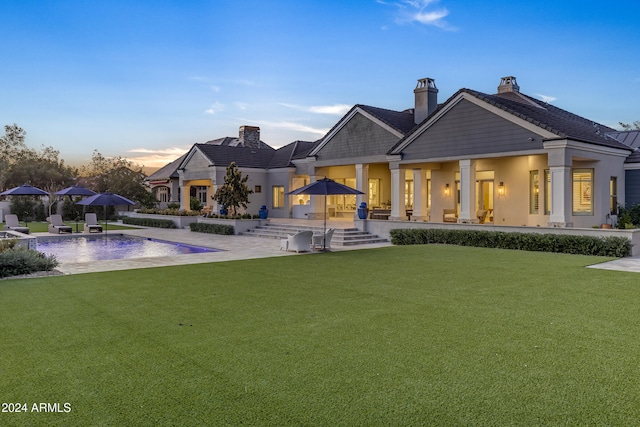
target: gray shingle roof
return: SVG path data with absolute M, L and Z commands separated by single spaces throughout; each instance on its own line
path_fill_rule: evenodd
M 231 162 L 235 162 L 238 167 L 268 168 L 272 158 L 276 150 L 268 146 L 264 148 L 258 149 L 250 147 L 233 146 L 215 145 L 206 143 L 204 144 L 194 144 L 214 165 L 228 166 Z
M 354 107 L 358 107 L 367 112 L 388 125 L 397 130 L 404 135 L 406 135 L 415 127 L 413 110 L 397 111 L 364 105 L 359 104 Z
M 521 93 L 508 92 L 500 94 L 490 95 L 468 89 L 462 89 L 458 92 L 465 92 L 475 97 L 546 130 L 557 135 L 562 139 L 566 138 L 613 148 L 627 149 L 628 147 L 616 140 L 606 136 L 606 134 L 615 130 L 613 129 L 531 97 Z
M 276 150 L 268 168 L 280 168 L 294 166 L 291 160 L 298 158 L 304 158 L 309 151 L 315 146 L 315 142 L 301 141 L 295 141 Z

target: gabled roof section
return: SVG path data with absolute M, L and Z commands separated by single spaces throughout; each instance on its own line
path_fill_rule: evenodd
M 511 116 L 529 123 L 539 128 L 547 133 L 545 140 L 568 139 L 619 149 L 630 149 L 626 145 L 607 135 L 615 130 L 526 95 L 518 92 L 508 92 L 491 95 L 469 89 L 463 88 L 458 91 L 444 103 L 439 105 L 437 109 L 411 132 L 391 149 L 387 154 L 399 154 L 418 135 L 422 133 L 440 116 L 445 113 L 461 99 L 476 99 L 488 105 L 499 109 Z
M 213 165 L 228 166 L 231 162 L 235 162 L 238 167 L 257 168 L 268 168 L 276 150 L 271 147 L 259 149 L 248 147 L 215 145 L 204 143 L 206 144 L 195 144 L 193 148 L 198 149 Z
M 356 114 L 360 113 L 364 116 L 376 122 L 381 126 L 399 138 L 403 138 L 415 127 L 413 110 L 397 111 L 359 104 L 356 104 L 342 117 L 322 139 L 316 142 L 316 146 L 309 152 L 310 156 L 316 155 L 329 140 L 343 128 Z
M 463 90 L 481 100 L 499 108 L 517 117 L 527 121 L 562 138 L 566 138 L 614 148 L 628 148 L 616 140 L 605 136 L 614 129 L 608 127 L 521 93 L 506 93 L 490 95 L 467 89 Z
M 292 162 L 293 159 L 306 157 L 308 153 L 314 146 L 315 142 L 302 141 L 298 140 L 277 149 L 273 156 L 269 165 L 269 168 L 283 168 L 292 166 L 296 166 Z
M 212 140 L 203 143 L 205 144 L 222 146 L 226 146 L 237 147 L 242 146 L 242 141 L 237 137 L 224 137 Z M 270 149 L 274 149 L 264 142 L 265 141 L 259 140 L 259 146 L 253 148 L 259 149 L 263 149 L 265 148 Z
M 177 171 L 180 164 L 188 154 L 186 153 L 177 159 L 169 163 L 158 170 L 146 178 L 146 181 L 152 181 L 167 180 L 179 177 Z
M 631 131 L 616 131 L 607 133 L 607 136 L 613 138 L 637 151 L 640 147 L 640 130 L 635 130 Z

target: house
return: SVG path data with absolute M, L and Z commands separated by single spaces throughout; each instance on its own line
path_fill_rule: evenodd
M 223 183 L 227 168 L 231 162 L 235 162 L 242 174 L 250 176 L 247 184 L 253 192 L 249 197 L 249 203 L 255 214 L 261 205 L 273 206 L 272 213 L 277 216 L 289 217 L 289 212 L 284 212 L 284 193 L 283 188 L 291 182 L 298 184 L 295 174 L 295 166 L 290 162 L 294 157 L 305 156 L 312 146 L 313 142 L 295 141 L 277 150 L 260 140 L 260 128 L 253 126 L 240 126 L 238 138 L 225 137 L 193 145 L 187 153 L 149 176 L 146 181 L 158 200 L 160 207 L 165 207 L 169 203 L 178 203 L 182 209 L 189 210 L 191 197 L 195 197 L 205 206 L 209 206 L 212 211 L 216 211 L 220 208 L 212 199 L 218 186 Z
M 514 76 L 502 77 L 495 95 L 464 88 L 439 105 L 435 79 L 420 79 L 414 91 L 414 108 L 398 111 L 358 104 L 342 117 L 322 139 L 314 143 L 298 141 L 276 150 L 262 143 L 253 134 L 250 145 L 241 137 L 231 140 L 224 139 L 194 145 L 165 179 L 177 179 L 180 194 L 195 194 L 208 201 L 223 179 L 226 166 L 233 160 L 248 177 L 255 193 L 251 195 L 251 209 L 267 204 L 273 217 L 323 218 L 324 202 L 315 198 L 286 196 L 287 192 L 325 176 L 363 191 L 360 196 L 328 196 L 327 210 L 330 217 L 353 218 L 359 203 L 366 202 L 370 208 L 387 210 L 389 219 L 435 222 L 483 223 L 520 226 L 591 227 L 605 222 L 626 199 L 627 177 L 640 172 L 640 154 L 635 153 L 635 146 L 611 128 L 576 115 L 522 93 Z M 181 205 L 188 209 L 188 198 L 182 197 Z

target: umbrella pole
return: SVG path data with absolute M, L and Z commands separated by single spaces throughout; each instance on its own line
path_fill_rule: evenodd
M 324 207 L 324 217 L 323 232 L 322 236 L 323 246 L 323 251 L 327 250 L 326 249 L 326 245 L 325 240 L 326 236 L 325 235 L 326 231 L 327 211 L 327 194 L 325 194 Z

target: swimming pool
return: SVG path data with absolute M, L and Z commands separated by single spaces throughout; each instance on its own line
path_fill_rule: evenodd
M 119 234 L 110 234 L 108 235 L 72 237 L 38 237 L 36 249 L 47 255 L 54 255 L 60 263 L 69 263 L 136 258 L 171 256 L 187 254 L 218 252 L 220 250 L 160 240 Z

